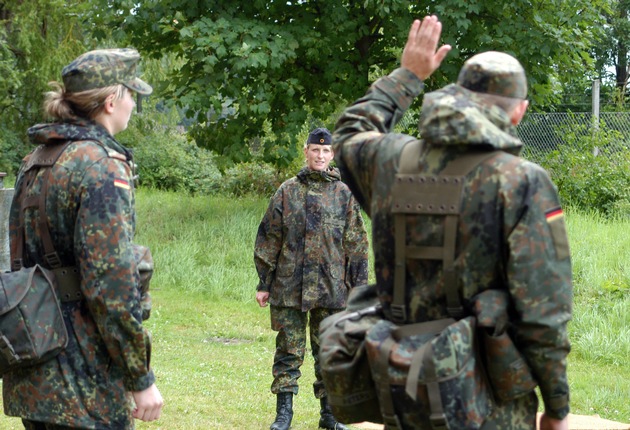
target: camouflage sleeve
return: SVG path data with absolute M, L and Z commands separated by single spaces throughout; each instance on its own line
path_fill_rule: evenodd
M 148 247 L 136 244 L 133 244 L 132 247 L 136 264 L 139 274 L 141 297 L 142 319 L 143 321 L 150 318 L 152 303 L 150 292 L 150 282 L 153 275 L 154 265 L 152 255 Z
M 254 257 L 255 264 L 259 279 L 259 283 L 256 290 L 269 292 L 275 273 L 278 256 L 281 250 L 283 237 L 282 228 L 282 207 L 283 192 L 281 187 L 274 195 L 271 200 L 264 216 L 259 226 L 255 242 Z
M 142 391 L 154 383 L 155 379 L 153 372 L 149 367 L 150 337 L 142 325 L 142 313 L 138 274 L 132 245 L 135 219 L 133 191 L 130 176 L 130 169 L 126 162 L 106 157 L 96 162 L 86 169 L 81 184 L 81 199 L 77 219 L 74 245 L 82 280 L 82 288 L 86 301 L 111 358 L 125 372 L 125 387 L 131 391 Z
M 572 291 L 571 264 L 564 219 L 555 188 L 548 176 L 540 167 L 535 166 L 526 176 L 522 190 L 522 200 L 511 210 L 507 210 L 507 219 L 512 218 L 506 226 L 509 248 L 507 267 L 508 284 L 517 315 L 513 328 L 515 342 L 526 358 L 539 385 L 546 412 L 552 418 L 563 419 L 569 412 L 569 387 L 567 377 L 567 356 L 570 350 L 567 328 L 572 312 Z
M 368 259 L 369 245 L 366 231 L 360 207 L 355 198 L 351 197 L 344 234 L 344 238 L 343 242 L 346 261 L 346 284 L 350 288 L 368 283 Z
M 381 147 L 390 147 L 401 142 L 400 135 L 391 132 L 413 101 L 423 91 L 423 83 L 411 72 L 400 67 L 387 76 L 379 79 L 371 86 L 366 95 L 358 100 L 344 111 L 337 123 L 333 135 L 333 143 L 336 165 L 340 170 L 343 180 L 350 188 L 363 209 L 369 214 L 370 200 L 372 193 L 373 168 L 377 158 L 375 156 Z

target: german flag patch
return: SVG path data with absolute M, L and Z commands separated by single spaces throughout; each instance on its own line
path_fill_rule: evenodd
M 114 181 L 114 185 L 117 187 L 122 188 L 128 190 L 131 188 L 129 182 L 125 180 L 121 179 L 115 179 Z
M 545 212 L 545 216 L 551 235 L 558 260 L 561 260 L 569 257 L 570 253 L 564 218 L 564 213 L 560 206 Z
M 546 221 L 550 223 L 563 217 L 564 215 L 561 207 L 558 207 L 545 212 Z

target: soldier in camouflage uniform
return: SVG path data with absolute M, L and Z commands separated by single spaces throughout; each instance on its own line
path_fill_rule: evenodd
M 349 289 L 368 282 L 368 240 L 359 206 L 346 185 L 340 181 L 339 170 L 328 167 L 333 157 L 330 131 L 319 127 L 310 133 L 304 151 L 308 163 L 296 176 L 283 183 L 272 198 L 258 230 L 255 246 L 255 263 L 260 280 L 257 289 L 256 299 L 261 307 L 271 303 L 271 326 L 277 333 L 271 392 L 277 395 L 277 417 L 270 430 L 284 430 L 289 429 L 293 414 L 292 396 L 298 393 L 298 380 L 305 353 L 307 323 L 309 328 L 312 352 L 315 362 L 314 395 L 321 401 L 321 417 L 319 423 L 320 428 L 342 430 L 347 428 L 335 420 L 328 403 L 319 365 L 319 325 L 324 318 L 345 308 Z
M 37 125 L 27 130 L 31 143 L 38 145 L 56 145 L 71 142 L 51 169 L 45 201 L 46 214 L 53 243 L 63 266 L 78 267 L 82 299 L 61 304 L 69 336 L 67 348 L 54 358 L 42 364 L 8 373 L 3 376 L 3 392 L 4 410 L 7 415 L 21 417 L 26 429 L 80 428 L 85 429 L 134 429 L 134 418 L 149 421 L 159 418 L 163 402 L 150 366 L 150 338 L 142 323 L 143 313 L 149 317 L 141 298 L 148 275 L 142 277 L 137 266 L 151 264 L 149 251 L 133 244 L 135 221 L 132 154 L 112 137 L 126 128 L 134 105 L 133 93 L 149 95 L 153 89 L 137 77 L 138 52 L 132 49 L 94 50 L 83 54 L 62 70 L 63 86 L 55 83 L 56 90 L 46 94 L 45 113 L 59 122 Z M 23 266 L 46 265 L 35 208 L 26 210 L 24 256 L 17 255 L 20 204 L 27 196 L 40 194 L 43 181 L 41 171 L 27 187 L 24 195 L 20 194 L 28 154 L 18 174 L 15 195 L 10 214 L 11 258 L 23 258 Z
M 567 323 L 571 316 L 572 298 L 571 264 L 564 222 L 556 190 L 546 172 L 541 167 L 518 157 L 522 144 L 513 130 L 525 113 L 527 86 L 524 70 L 516 59 L 504 53 L 486 52 L 472 57 L 464 64 L 456 83 L 424 96 L 420 127 L 423 144 L 418 161 L 421 173 L 438 174 L 448 162 L 467 152 L 500 150 L 497 154 L 478 165 L 467 177 L 458 228 L 455 266 L 460 294 L 466 304 L 475 294 L 488 289 L 505 289 L 511 297 L 510 334 L 518 348 L 525 357 L 540 388 L 544 407 L 541 423 L 542 429 L 566 429 L 569 410 L 569 391 L 566 370 L 570 346 L 567 334 Z M 414 138 L 393 132 L 394 126 L 423 88 L 423 83 L 438 67 L 450 48 L 447 44 L 437 49 L 442 26 L 435 16 L 413 23 L 401 60 L 401 67 L 374 83 L 365 96 L 346 109 L 338 121 L 333 137 L 335 156 L 343 177 L 364 209 L 372 219 L 375 271 L 379 295 L 387 318 L 392 319 L 390 304 L 392 300 L 395 258 L 394 218 L 390 210 L 392 189 L 402 148 Z M 407 264 L 406 282 L 407 324 L 448 318 L 441 262 L 426 260 Z M 537 397 L 534 390 L 510 403 L 497 405 L 484 424 L 484 429 L 532 429 L 536 428 Z M 444 228 L 428 215 L 418 215 L 414 223 L 407 222 L 407 246 L 430 246 L 441 243 Z M 402 414 L 403 427 L 412 427 Z

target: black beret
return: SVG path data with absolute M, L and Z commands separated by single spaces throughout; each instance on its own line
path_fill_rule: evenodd
M 332 145 L 332 136 L 329 130 L 325 128 L 317 128 L 310 132 L 307 140 L 307 144 Z

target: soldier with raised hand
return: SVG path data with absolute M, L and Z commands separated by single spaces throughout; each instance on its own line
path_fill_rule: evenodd
M 349 289 L 368 282 L 368 240 L 359 206 L 346 185 L 341 181 L 338 169 L 328 167 L 333 158 L 331 135 L 327 129 L 317 128 L 310 132 L 304 150 L 306 165 L 297 175 L 282 184 L 272 198 L 258 229 L 255 246 L 254 259 L 260 281 L 257 287 L 256 300 L 262 308 L 270 303 L 271 327 L 277 332 L 271 391 L 277 396 L 276 418 L 270 430 L 288 430 L 293 416 L 293 395 L 298 394 L 298 380 L 305 353 L 307 325 L 309 331 L 315 371 L 314 393 L 321 403 L 319 428 L 342 430 L 348 428 L 335 419 L 328 404 L 319 364 L 319 325 L 323 319 L 345 308 Z
M 571 263 L 564 221 L 556 190 L 548 175 L 541 167 L 518 157 L 522 144 L 513 130 L 527 110 L 527 84 L 524 69 L 514 57 L 501 52 L 484 52 L 470 58 L 462 67 L 457 82 L 424 96 L 419 129 L 422 139 L 417 162 L 421 173 L 437 174 L 451 161 L 465 154 L 484 151 L 497 151 L 496 155 L 482 161 L 466 178 L 458 224 L 455 267 L 458 290 L 465 304 L 470 305 L 470 299 L 486 289 L 502 289 L 510 295 L 509 335 L 528 363 L 542 395 L 544 409 L 540 429 L 568 429 L 569 389 L 566 370 L 570 346 L 567 334 L 567 324 L 571 317 L 572 299 Z M 335 157 L 343 178 L 372 220 L 375 271 L 379 295 L 387 318 L 392 319 L 391 303 L 393 291 L 395 256 L 394 218 L 391 212 L 391 193 L 403 148 L 417 140 L 410 136 L 394 133 L 393 128 L 423 88 L 423 83 L 438 67 L 450 49 L 448 45 L 438 47 L 442 25 L 434 15 L 413 23 L 401 59 L 401 67 L 374 82 L 365 96 L 346 109 L 338 121 L 333 137 Z M 405 324 L 448 318 L 441 261 L 427 260 L 405 266 Z M 497 404 L 482 424 L 483 429 L 536 429 L 537 396 L 534 389 L 505 404 Z M 433 246 L 441 240 L 445 228 L 428 215 L 417 215 L 417 222 L 407 223 L 406 242 L 409 246 Z M 407 414 L 399 415 L 403 428 L 419 428 L 418 423 L 406 422 Z
M 133 94 L 149 95 L 153 89 L 138 77 L 137 65 L 140 57 L 135 49 L 106 49 L 86 52 L 62 70 L 63 84 L 53 83 L 54 90 L 46 94 L 44 105 L 45 114 L 57 122 L 36 125 L 27 130 L 30 141 L 39 147 L 26 157 L 18 173 L 10 216 L 11 258 L 26 267 L 38 264 L 49 268 L 53 261 L 64 267 L 75 267 L 79 276 L 78 294 L 71 300 L 60 303 L 69 335 L 68 345 L 59 355 L 39 365 L 3 374 L 3 394 L 4 410 L 7 415 L 21 417 L 26 430 L 76 429 L 134 429 L 134 418 L 152 422 L 160 417 L 163 401 L 150 366 L 150 336 L 143 326 L 143 319 L 149 316 L 148 284 L 153 262 L 147 249 L 134 245 L 135 208 L 132 153 L 112 137 L 127 127 L 135 104 Z M 50 259 L 36 207 L 25 208 L 23 227 L 19 223 L 22 203 L 41 195 L 45 200 L 43 219 L 48 221 L 48 232 L 57 258 Z M 38 151 L 59 148 L 67 144 L 48 173 L 40 174 L 33 157 Z M 24 239 L 24 246 L 18 246 L 19 229 Z

